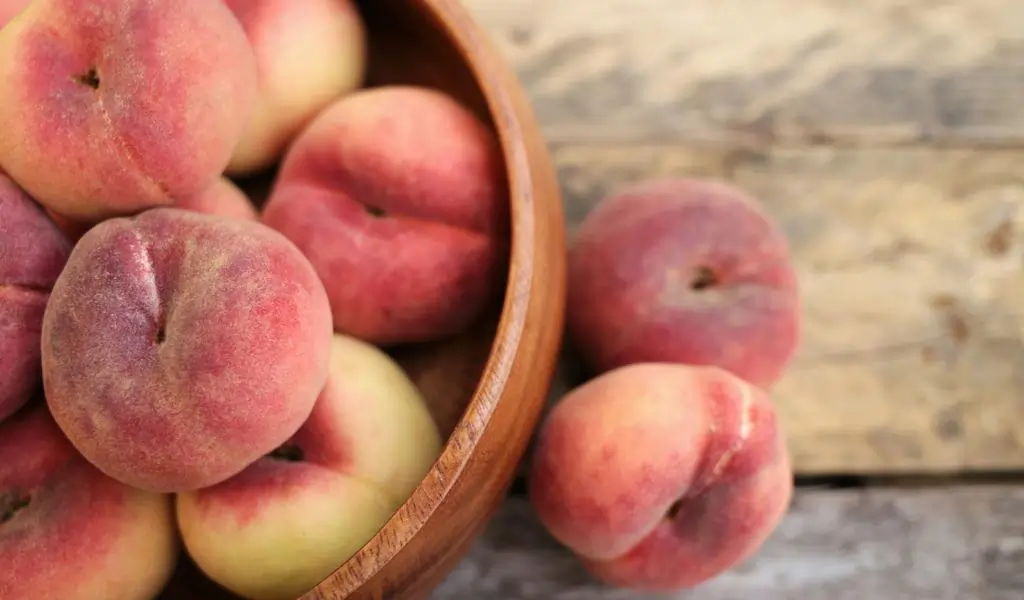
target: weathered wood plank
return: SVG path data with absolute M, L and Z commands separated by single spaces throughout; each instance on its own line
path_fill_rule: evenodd
M 1024 3 L 1011 0 L 865 0 L 857 3 L 840 0 L 586 0 L 463 0 L 519 72 L 551 140 L 688 138 L 717 140 L 830 139 L 889 141 L 926 140 L 969 140 L 1011 144 L 1024 138 L 1024 111 L 1019 110 L 1019 98 L 1024 96 Z
M 796 149 L 736 150 L 674 145 L 555 145 L 554 149 L 564 191 L 570 235 L 591 208 L 617 186 L 643 178 L 677 175 L 716 177 L 740 185 L 760 198 L 788 235 L 801 280 L 806 325 L 802 344 L 789 372 L 774 391 L 799 474 L 949 472 L 968 470 L 1024 469 L 1024 178 L 1020 171 L 1024 152 L 913 148 L 877 149 Z M 554 398 L 579 381 L 570 379 L 555 387 Z
M 1024 486 L 939 488 L 915 490 L 879 489 L 864 491 L 800 491 L 780 528 L 752 559 L 716 579 L 690 591 L 666 596 L 647 595 L 601 586 L 582 570 L 573 557 L 546 534 L 524 499 L 514 497 L 505 504 L 467 558 L 432 596 L 433 600 L 670 600 L 861 600 L 872 599 L 931 600 L 1018 600 L 1024 596 Z

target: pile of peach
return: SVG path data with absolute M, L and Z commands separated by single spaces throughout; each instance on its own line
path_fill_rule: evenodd
M 797 282 L 784 234 L 755 199 L 743 191 L 716 181 L 680 178 L 635 183 L 610 193 L 585 219 L 571 243 L 568 268 L 567 335 L 591 378 L 558 399 L 538 431 L 529 472 L 529 493 L 533 507 L 552 536 L 574 552 L 590 572 L 607 583 L 640 590 L 665 591 L 693 587 L 715 577 L 753 555 L 777 527 L 790 501 L 793 483 L 787 446 L 768 394 L 773 384 L 782 376 L 799 342 L 801 313 Z
M 458 338 L 487 318 L 503 290 L 508 257 L 509 200 L 497 139 L 469 109 L 439 91 L 409 86 L 367 86 L 367 31 L 351 0 L 0 0 L 0 597 L 4 600 L 152 600 L 164 590 L 184 553 L 212 581 L 244 598 L 291 599 L 310 589 L 361 548 L 408 498 L 440 453 L 444 429 L 430 410 L 415 364 L 404 367 L 392 350 Z M 793 490 L 787 448 L 768 395 L 799 343 L 800 302 L 784 235 L 752 197 L 717 182 L 677 179 L 637 183 L 610 195 L 586 218 L 569 249 L 568 335 L 592 377 L 557 402 L 542 423 L 530 459 L 529 494 L 541 522 L 599 578 L 622 587 L 668 591 L 705 582 L 753 554 L 779 523 Z M 264 199 L 252 191 L 262 175 L 271 182 Z
M 166 587 L 183 551 L 209 578 L 243 598 L 292 599 L 309 590 L 363 546 L 409 496 L 440 453 L 442 439 L 421 392 L 387 349 L 452 337 L 470 328 L 502 292 L 507 260 L 508 201 L 497 140 L 471 111 L 440 92 L 410 86 L 366 86 L 367 31 L 349 0 L 0 0 L 0 597 L 4 600 L 152 600 Z M 265 204 L 248 186 L 270 173 Z

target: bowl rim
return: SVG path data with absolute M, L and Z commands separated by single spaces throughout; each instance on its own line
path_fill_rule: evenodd
M 513 402 L 516 398 L 502 398 L 516 365 L 538 349 L 521 345 L 538 283 L 545 283 L 560 295 L 558 314 L 552 316 L 559 329 L 554 335 L 561 341 L 565 297 L 564 282 L 537 282 L 536 259 L 542 243 L 563 253 L 556 261 L 556 275 L 564 270 L 564 238 L 542 240 L 537 236 L 536 223 L 543 209 L 557 218 L 556 231 L 564 232 L 562 200 L 550 155 L 543 157 L 551 171 L 543 174 L 531 160 L 525 140 L 540 128 L 517 77 L 485 32 L 459 0 L 404 0 L 431 21 L 458 53 L 476 83 L 496 132 L 505 166 L 511 216 L 508 273 L 496 334 L 474 393 L 431 468 L 412 493 L 364 546 L 300 600 L 343 599 L 362 589 L 363 584 L 377 576 L 400 551 L 423 530 L 460 479 L 490 423 L 500 401 Z M 534 191 L 550 178 L 553 194 L 537 203 Z M 544 403 L 526 416 L 533 424 L 539 419 Z M 555 344 L 551 363 L 553 368 L 560 342 Z

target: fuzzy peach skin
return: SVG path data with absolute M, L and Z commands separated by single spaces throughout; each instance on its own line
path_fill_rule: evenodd
M 415 87 L 381 87 L 355 93 L 331 105 L 310 124 L 289 149 L 263 212 L 263 222 L 285 234 L 303 250 L 327 285 L 336 330 L 382 346 L 437 340 L 466 330 L 500 292 L 506 270 L 509 203 L 500 152 L 493 134 L 470 112 L 442 93 Z
M 44 312 L 53 285 L 64 266 L 72 245 L 38 204 L 4 174 L 0 172 L 0 421 L 11 415 L 28 401 L 41 384 L 41 330 Z
M 287 146 L 318 112 L 340 97 L 358 88 L 363 82 L 366 70 L 367 50 L 366 30 L 357 10 L 351 0 L 224 0 L 242 24 L 255 53 L 260 83 L 256 108 L 227 168 L 227 173 L 234 176 L 245 175 L 267 168 L 279 159 Z
M 253 221 L 259 220 L 259 214 L 255 206 L 244 192 L 231 180 L 226 177 L 220 177 L 210 186 L 199 193 L 182 199 L 175 203 L 175 207 L 213 215 L 217 215 L 239 219 Z
M 766 393 L 719 368 L 660 363 L 646 363 L 617 368 L 569 392 L 548 414 L 537 435 L 529 481 L 530 500 L 542 522 L 556 539 L 575 552 L 592 573 L 609 584 L 638 590 L 667 591 L 695 586 L 740 563 L 756 551 L 779 524 L 791 498 L 792 486 L 789 457 L 773 408 Z
M 189 490 L 220 483 L 289 439 L 307 418 L 327 377 L 332 332 L 326 292 L 309 263 L 286 238 L 259 223 L 173 208 L 156 208 L 131 218 L 114 218 L 96 225 L 78 242 L 54 288 L 43 320 L 42 361 L 46 399 L 55 419 L 81 453 L 109 476 L 142 489 L 166 492 Z
M 633 363 L 662 362 L 720 366 L 756 385 L 768 388 L 783 374 L 799 342 L 801 310 L 797 278 L 783 233 L 753 198 L 741 190 L 719 182 L 694 179 L 665 179 L 629 185 L 608 196 L 585 218 L 570 246 L 568 272 L 567 328 L 570 338 L 587 364 L 598 373 Z
M 395 362 L 374 346 L 346 336 L 336 335 L 332 347 L 330 376 L 312 414 L 297 434 L 277 451 L 222 484 L 177 496 L 177 515 L 186 550 L 205 575 L 235 593 L 255 600 L 293 600 L 314 587 L 369 541 L 419 484 L 440 453 L 441 440 L 421 395 Z
M 7 600 L 152 600 L 170 579 L 177 561 L 179 546 L 170 497 L 130 488 L 102 474 L 76 452 L 41 405 L 22 412 L 0 426 L 0 566 L 0 598 Z
M 200 0 L 34 0 L 0 32 L 0 132 L 0 166 L 43 205 L 74 221 L 92 222 L 170 203 L 205 189 L 223 172 L 255 106 L 257 78 L 254 54 L 238 21 L 222 3 Z
M 31 0 L 0 0 L 0 28 L 2 28 L 29 4 Z

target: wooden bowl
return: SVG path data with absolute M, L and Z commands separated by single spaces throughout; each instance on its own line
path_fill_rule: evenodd
M 398 83 L 426 85 L 443 90 L 473 109 L 500 136 L 511 199 L 511 258 L 505 295 L 483 345 L 455 341 L 453 349 L 480 348 L 479 377 L 463 389 L 461 419 L 456 412 L 443 433 L 450 434 L 440 457 L 414 493 L 368 544 L 312 591 L 303 596 L 303 600 L 380 599 L 425 599 L 464 555 L 505 496 L 536 425 L 552 381 L 562 337 L 565 290 L 565 241 L 561 197 L 548 149 L 516 77 L 457 0 L 359 0 L 370 38 L 370 70 L 367 85 Z M 184 557 L 179 572 L 162 598 L 166 600 L 221 600 L 232 597 L 207 581 Z M 459 383 L 453 379 L 448 393 L 458 393 Z

